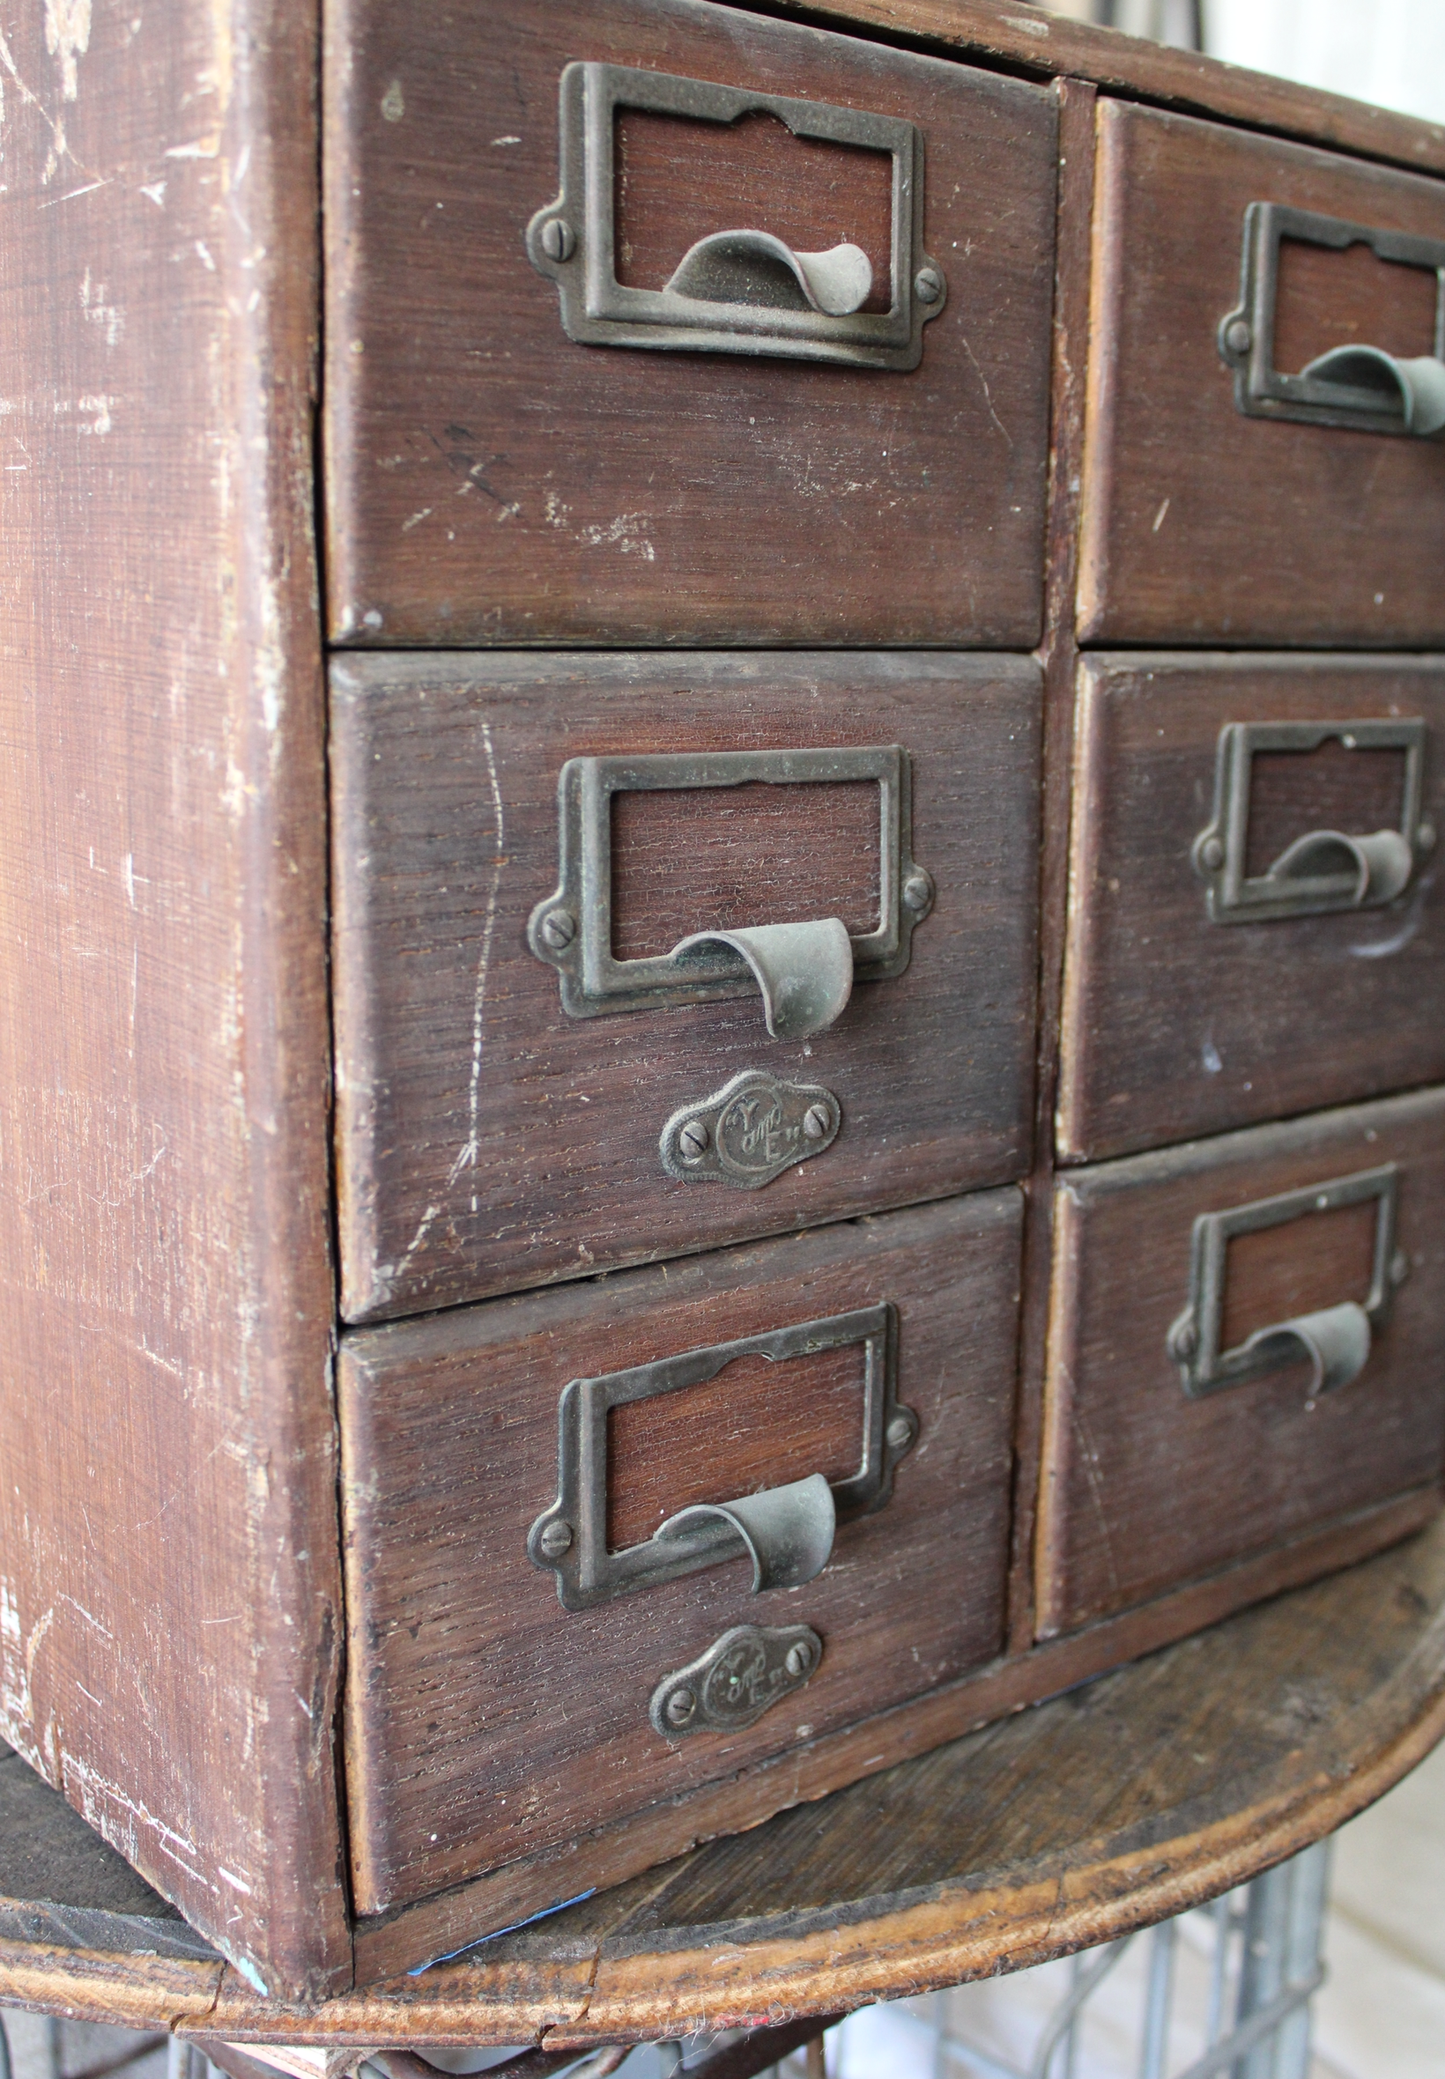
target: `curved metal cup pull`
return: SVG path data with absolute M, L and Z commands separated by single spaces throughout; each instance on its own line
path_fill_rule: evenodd
M 1294 842 L 1267 870 L 1264 879 L 1286 893 L 1290 888 L 1338 876 L 1342 870 L 1354 878 L 1353 892 L 1346 906 L 1354 908 L 1389 903 L 1405 889 L 1415 865 L 1412 847 L 1398 830 L 1383 830 L 1361 838 L 1332 831 L 1310 832 Z
M 852 993 L 854 970 L 852 942 L 845 925 L 837 917 L 818 921 L 696 933 L 682 940 L 672 950 L 672 958 L 684 966 L 689 951 L 722 945 L 740 955 L 755 979 L 762 996 L 767 1030 L 773 1038 L 793 1040 L 810 1037 L 831 1027 L 846 1006 Z
M 1398 1170 L 1389 1164 L 1196 1218 L 1192 1230 L 1189 1303 L 1168 1332 L 1168 1353 L 1179 1367 L 1186 1396 L 1198 1399 L 1308 1360 L 1312 1374 L 1306 1402 L 1346 1386 L 1361 1373 L 1370 1355 L 1373 1334 L 1387 1315 L 1394 1291 L 1408 1274 L 1408 1259 L 1395 1246 Z M 1229 1242 L 1235 1237 L 1295 1223 L 1348 1206 L 1372 1203 L 1376 1211 L 1369 1291 L 1363 1303 L 1349 1300 L 1263 1327 L 1232 1348 L 1222 1347 Z M 1300 1250 L 1308 1255 L 1313 1237 L 1301 1231 Z
M 1242 1355 L 1259 1371 L 1279 1369 L 1303 1356 L 1312 1364 L 1312 1379 L 1306 1397 L 1311 1400 L 1349 1384 L 1362 1370 L 1371 1352 L 1370 1318 L 1358 1302 L 1345 1302 L 1256 1331 L 1241 1347 Z
M 829 1562 L 836 1528 L 836 1511 L 829 1482 L 819 1473 L 804 1479 L 721 1504 L 699 1504 L 686 1507 L 661 1525 L 651 1540 L 671 1554 L 704 1554 L 707 1565 L 746 1554 L 753 1563 L 752 1592 L 800 1585 L 815 1578 Z
M 714 233 L 693 244 L 666 285 L 666 293 L 701 301 L 776 309 L 812 310 L 836 317 L 858 312 L 872 291 L 873 273 L 868 255 L 854 243 L 843 243 L 823 252 L 797 252 L 771 233 L 742 229 Z
M 1445 429 L 1445 362 L 1433 355 L 1402 360 L 1379 348 L 1366 345 L 1336 347 L 1306 365 L 1301 377 L 1338 388 L 1344 408 L 1379 410 L 1383 415 L 1398 416 L 1404 433 L 1428 438 Z

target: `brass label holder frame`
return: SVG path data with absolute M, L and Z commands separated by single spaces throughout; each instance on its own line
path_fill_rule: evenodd
M 559 132 L 560 192 L 528 225 L 525 248 L 534 267 L 558 285 L 564 331 L 581 344 L 803 358 L 865 369 L 908 371 L 920 364 L 923 324 L 942 313 L 947 294 L 943 271 L 923 250 L 924 143 L 918 127 L 904 119 L 613 64 L 573 61 L 561 73 Z M 885 313 L 842 308 L 824 285 L 821 305 L 813 298 L 818 266 L 847 253 L 868 264 L 855 246 L 798 257 L 765 230 L 715 234 L 690 250 L 667 288 L 643 289 L 618 282 L 615 269 L 614 122 L 619 107 L 728 125 L 754 111 L 773 115 L 796 137 L 886 152 L 892 160 L 891 305 Z M 709 269 L 704 251 L 730 239 L 737 245 L 731 268 Z M 705 286 L 716 276 L 707 296 L 688 292 L 687 285 Z M 780 303 L 759 300 L 770 292 L 786 299 Z M 743 293 L 729 296 L 730 276 Z
M 612 951 L 612 798 L 621 792 L 727 788 L 755 782 L 784 786 L 825 782 L 872 781 L 879 789 L 879 925 L 872 931 L 850 936 L 832 919 L 827 924 L 851 945 L 852 980 L 872 981 L 896 977 L 909 965 L 912 932 L 934 902 L 933 880 L 911 857 L 911 764 L 905 749 L 893 746 L 732 751 L 569 758 L 563 765 L 558 782 L 559 882 L 555 892 L 535 907 L 528 923 L 528 943 L 535 956 L 558 969 L 562 1006 L 569 1016 L 580 1018 L 756 994 L 760 980 L 743 953 L 716 934 L 698 933 L 666 955 L 617 960 Z M 776 935 L 816 933 L 822 926 L 763 927 Z
M 1194 840 L 1191 863 L 1206 885 L 1208 916 L 1217 925 L 1265 922 L 1383 906 L 1403 893 L 1435 841 L 1435 830 L 1421 818 L 1427 724 L 1420 717 L 1321 722 L 1306 721 L 1226 723 L 1217 746 L 1214 807 L 1211 821 Z M 1246 866 L 1253 757 L 1264 752 L 1308 753 L 1335 739 L 1351 750 L 1398 750 L 1406 754 L 1398 827 L 1360 837 L 1332 831 L 1313 831 L 1296 840 L 1263 874 L 1249 875 Z
M 1312 1184 L 1223 1211 L 1198 1215 L 1192 1229 L 1188 1306 L 1168 1330 L 1168 1352 L 1179 1368 L 1185 1395 L 1194 1400 L 1262 1377 L 1305 1359 L 1313 1365 L 1314 1378 L 1307 1400 L 1346 1385 L 1360 1372 L 1370 1352 L 1373 1331 L 1385 1321 L 1395 1290 L 1408 1273 L 1408 1260 L 1396 1247 L 1399 1172 L 1393 1162 L 1342 1178 Z M 1377 1207 L 1369 1291 L 1363 1303 L 1349 1300 L 1292 1320 L 1265 1326 L 1231 1349 L 1221 1348 L 1228 1247 L 1231 1238 L 1307 1219 L 1317 1214 L 1373 1200 Z
M 690 1351 L 614 1373 L 570 1381 L 559 1398 L 558 1497 L 532 1524 L 526 1549 L 534 1565 L 555 1573 L 559 1599 L 567 1610 L 582 1610 L 744 1555 L 754 1559 L 754 1591 L 813 1578 L 830 1556 L 834 1524 L 882 1509 L 891 1497 L 894 1469 L 917 1441 L 918 1417 L 897 1400 L 897 1309 L 886 1303 Z M 740 1357 L 757 1356 L 774 1361 L 862 1344 L 865 1373 L 858 1472 L 831 1484 L 819 1474 L 731 1502 L 687 1507 L 668 1519 L 649 1540 L 614 1552 L 607 1547 L 609 1409 L 706 1383 Z
M 1366 225 L 1278 203 L 1255 201 L 1244 214 L 1240 301 L 1219 323 L 1217 339 L 1221 360 L 1234 372 L 1235 404 L 1241 414 L 1386 435 L 1430 437 L 1445 425 L 1445 241 Z M 1281 243 L 1286 239 L 1338 251 L 1363 242 L 1381 259 L 1433 272 L 1437 282 L 1435 335 L 1432 353 L 1404 361 L 1373 347 L 1341 347 L 1321 356 L 1297 374 L 1277 370 L 1273 357 Z

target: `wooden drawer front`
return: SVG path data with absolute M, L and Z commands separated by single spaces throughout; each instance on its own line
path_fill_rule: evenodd
M 989 1659 L 1002 1633 L 1021 1198 L 1007 1190 L 575 1287 L 347 1335 L 341 1348 L 341 1406 L 348 1625 L 346 1729 L 354 1894 L 362 1914 L 424 1895 L 856 1721 Z M 691 1383 L 662 1385 L 604 1415 L 606 1504 L 590 1522 L 635 1571 L 622 1590 L 582 1608 L 563 1608 L 552 1567 L 527 1558 L 559 1490 L 559 1403 L 570 1381 L 607 1381 L 616 1404 L 619 1372 L 691 1354 Z M 655 1530 L 681 1510 L 806 1481 L 836 1483 L 839 1516 L 827 1564 L 803 1585 L 751 1592 L 748 1560 L 723 1556 L 680 1578 L 647 1578 Z M 648 1716 L 657 1685 L 742 1625 L 822 1640 L 810 1679 L 783 1676 L 763 1714 L 733 1730 L 694 1723 L 665 1736 Z M 880 1382 L 889 1338 L 895 1387 L 882 1448 L 897 1460 L 878 1506 L 849 1506 L 843 1486 L 859 1473 L 868 1368 Z M 842 1318 L 843 1330 L 809 1354 L 714 1349 Z M 588 1522 L 571 1503 L 577 1559 Z M 886 1441 L 902 1420 L 902 1456 Z
M 1402 433 L 1401 393 L 1379 366 L 1373 371 L 1395 432 L 1363 430 L 1373 415 L 1341 408 L 1359 385 L 1280 382 L 1341 346 L 1371 346 L 1399 360 L 1439 356 L 1439 265 L 1445 258 L 1445 183 L 1123 103 L 1101 104 L 1079 619 L 1083 639 L 1416 647 L 1445 641 L 1439 543 L 1445 533 L 1445 442 Z M 1273 333 L 1240 287 L 1247 245 L 1262 299 L 1277 251 Z M 1362 238 L 1340 251 L 1316 241 L 1361 230 L 1414 259 L 1383 258 Z M 1445 386 L 1445 371 L 1415 371 L 1433 390 Z M 1428 400 L 1417 400 L 1417 423 L 1434 423 Z
M 1056 143 L 1055 102 L 1042 88 L 693 0 L 534 0 L 457 11 L 342 0 L 327 80 L 326 455 L 330 629 L 336 640 L 392 643 L 723 642 L 922 643 L 1029 648 L 1040 632 Z M 667 288 L 696 242 L 744 227 L 782 242 L 741 260 L 771 279 L 745 307 Z M 809 309 L 780 252 L 869 254 L 874 284 L 860 312 Z M 589 188 L 584 116 L 600 142 Z
M 1033 1044 L 1038 676 L 1031 661 L 915 655 L 691 656 L 352 657 L 333 665 L 339 1195 L 346 1318 L 377 1318 L 1009 1180 L 1028 1166 Z M 840 1017 L 810 1037 L 769 1038 L 761 996 L 734 952 L 708 953 L 737 969 L 720 1000 L 704 1001 L 667 956 L 689 934 L 828 919 L 860 976 Z M 869 957 L 881 914 L 899 920 L 895 954 Z M 567 911 L 570 944 L 545 945 L 554 908 Z M 631 984 L 661 961 L 666 977 L 653 996 Z M 696 1161 L 678 1143 L 682 1126 L 702 1122 Z M 584 988 L 587 962 L 608 968 L 596 994 Z
M 1126 1607 L 1313 1529 L 1439 1482 L 1445 1445 L 1445 1092 L 1436 1089 L 1083 1170 L 1058 1186 L 1038 1572 L 1039 1629 L 1047 1636 Z
M 1082 665 L 1058 1138 L 1064 1157 L 1093 1159 L 1445 1079 L 1445 939 L 1433 837 L 1445 824 L 1445 659 L 1162 657 L 1148 654 L 1091 658 Z

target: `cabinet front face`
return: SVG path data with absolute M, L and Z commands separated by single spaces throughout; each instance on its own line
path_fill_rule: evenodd
M 1069 1630 L 1406 1493 L 1438 1485 L 1445 1449 L 1445 1094 L 1437 1090 L 1281 1124 L 1081 1171 L 1058 1185 L 1037 1582 L 1041 1632 Z
M 693 0 L 535 0 L 454 11 L 341 0 L 327 80 L 326 528 L 332 638 L 365 643 L 831 643 L 1031 647 L 1040 633 L 1057 123 L 1053 99 L 1038 87 Z
M 1420 647 L 1445 643 L 1439 544 L 1445 532 L 1445 305 L 1445 184 L 1125 103 L 1100 105 L 1079 623 L 1083 640 Z
M 993 1656 L 1003 1628 L 1021 1199 L 1010 1189 L 547 1293 L 355 1333 L 343 1338 L 340 1385 L 348 1623 L 346 1726 L 354 1891 L 360 1912 L 373 1913 L 558 1843 L 916 1696 Z
M 1007 1181 L 1029 1163 L 1035 969 L 1038 672 L 1030 661 L 908 655 L 576 658 L 353 657 L 333 666 L 335 990 L 339 1215 L 346 1318 L 377 1318 Z
M 1081 669 L 1058 1128 L 1062 1156 L 1091 1160 L 1445 1079 L 1445 930 L 1440 901 L 1437 834 L 1445 825 L 1445 660 L 1141 655 L 1088 658 Z

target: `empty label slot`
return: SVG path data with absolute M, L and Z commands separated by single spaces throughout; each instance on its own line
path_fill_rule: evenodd
M 1406 359 L 1436 352 L 1438 285 L 1434 271 L 1382 258 L 1360 241 L 1339 252 L 1301 240 L 1285 238 L 1280 243 L 1273 362 L 1281 373 L 1297 373 L 1317 357 L 1336 347 L 1365 343 Z
M 1353 1300 L 1363 1306 L 1371 1292 L 1380 1201 L 1373 1198 L 1231 1237 L 1227 1242 L 1221 1348 L 1235 1349 L 1261 1329 Z
M 612 1407 L 608 1412 L 608 1550 L 620 1551 L 649 1539 L 663 1521 L 687 1506 L 725 1501 L 821 1473 L 832 1482 L 858 1474 L 862 1463 L 866 1349 L 861 1342 L 778 1361 L 755 1355 L 737 1358 L 708 1382 Z
M 663 955 L 691 932 L 839 917 L 854 936 L 880 929 L 880 788 L 869 781 L 782 784 L 750 782 L 736 787 L 620 792 L 612 795 L 612 951 L 618 960 Z
M 665 286 L 685 254 L 700 238 L 741 227 L 771 233 L 797 252 L 819 252 L 850 242 L 867 253 L 873 272 L 872 291 L 860 308 L 885 313 L 891 306 L 892 160 L 890 154 L 851 145 L 795 137 L 778 118 L 758 110 L 730 124 L 619 108 L 614 125 L 615 181 L 615 275 L 619 283 L 657 291 Z
M 1336 737 L 1309 751 L 1259 751 L 1251 759 L 1246 871 L 1249 876 L 1264 875 L 1295 841 L 1312 832 L 1335 831 L 1356 837 L 1401 826 L 1406 774 L 1406 752 L 1395 749 L 1350 749 Z

